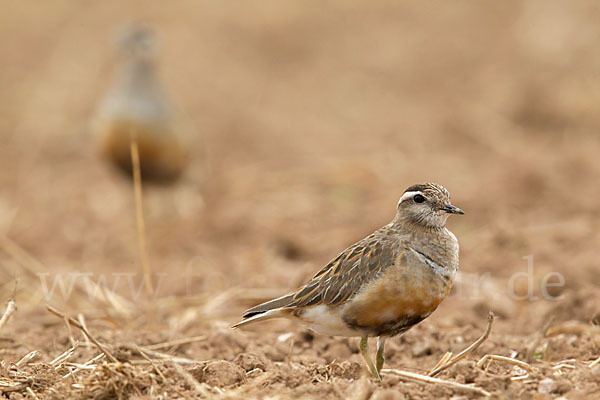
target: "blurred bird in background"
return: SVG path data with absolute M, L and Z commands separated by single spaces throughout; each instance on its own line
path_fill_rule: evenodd
M 182 174 L 190 160 L 189 147 L 184 139 L 186 130 L 180 118 L 177 118 L 161 86 L 157 73 L 155 40 L 153 31 L 148 27 L 138 24 L 129 24 L 119 35 L 116 45 L 118 64 L 114 82 L 102 101 L 93 120 L 92 128 L 99 152 L 119 169 L 130 176 L 132 175 L 132 139 L 136 142 L 138 147 L 141 173 L 144 180 L 162 183 L 174 182 Z

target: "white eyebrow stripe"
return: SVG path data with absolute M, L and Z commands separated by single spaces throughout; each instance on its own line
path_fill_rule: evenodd
M 411 198 L 418 194 L 424 195 L 423 194 L 423 193 L 419 191 L 411 191 L 409 192 L 405 192 L 400 199 L 398 203 L 399 204 L 405 200 L 409 198 Z

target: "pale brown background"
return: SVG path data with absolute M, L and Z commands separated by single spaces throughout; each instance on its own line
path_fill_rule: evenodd
M 600 171 L 600 5 L 594 1 L 536 1 L 393 2 L 302 1 L 152 2 L 1 1 L 0 24 L 0 231 L 35 257 L 52 273 L 139 271 L 133 193 L 129 182 L 97 158 L 87 129 L 95 106 L 110 83 L 114 62 L 110 46 L 120 25 L 135 19 L 153 26 L 158 36 L 160 76 L 174 103 L 195 134 L 191 139 L 197 156 L 181 183 L 169 188 L 145 187 L 146 221 L 151 262 L 155 272 L 167 272 L 158 296 L 176 295 L 190 299 L 169 317 L 193 312 L 196 318 L 181 329 L 157 328 L 168 338 L 204 333 L 236 320 L 242 310 L 265 296 L 282 294 L 303 282 L 345 247 L 388 222 L 394 215 L 396 201 L 408 185 L 425 180 L 444 184 L 467 215 L 449 221 L 461 244 L 461 270 L 468 279 L 488 273 L 477 297 L 464 277 L 453 296 L 423 325 L 422 332 L 468 326 L 470 339 L 483 329 L 488 308 L 500 313 L 494 352 L 508 354 L 502 333 L 523 346 L 553 313 L 559 321 L 590 322 L 598 306 L 598 267 Z M 12 324 L 13 333 L 36 328 L 27 313 L 45 318 L 39 280 L 28 276 L 8 254 L 0 251 L 1 286 L 8 299 L 15 277 L 20 277 L 21 308 Z M 537 296 L 544 275 L 555 270 L 565 277 L 565 287 L 552 289 L 551 294 L 566 296 L 557 303 L 543 300 L 514 303 L 508 297 L 507 281 L 513 273 L 527 270 L 526 255 L 534 255 L 534 288 Z M 396 341 L 399 354 L 387 358 L 392 366 L 431 367 L 451 343 L 442 340 L 426 361 L 412 357 L 405 342 Z M 260 343 L 272 343 L 280 332 L 302 330 L 282 321 L 255 328 Z M 70 311 L 97 310 L 101 303 L 64 301 L 58 296 L 50 302 Z M 590 346 L 558 355 L 586 360 L 599 350 L 594 340 Z M 188 356 L 231 359 L 218 352 L 192 353 Z M 125 282 L 117 289 L 124 297 L 131 297 Z M 428 340 L 411 331 L 404 340 Z M 274 289 L 254 296 L 249 288 Z

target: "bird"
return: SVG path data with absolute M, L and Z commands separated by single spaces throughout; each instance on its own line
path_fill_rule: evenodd
M 175 114 L 172 106 L 164 91 L 157 74 L 156 50 L 154 33 L 150 27 L 133 22 L 122 29 L 116 43 L 117 69 L 114 81 L 98 107 L 91 127 L 100 154 L 127 175 L 132 175 L 132 155 L 130 146 L 133 139 L 137 143 L 141 174 L 144 179 L 152 182 L 167 183 L 176 181 L 185 169 L 190 159 L 189 144 L 185 142 L 185 131 L 183 123 Z
M 401 335 L 432 314 L 449 293 L 459 266 L 459 246 L 456 236 L 445 227 L 449 215 L 464 214 L 463 210 L 451 204 L 448 190 L 437 183 L 420 183 L 408 187 L 403 193 L 397 205 L 396 215 L 391 222 L 343 251 L 301 287 L 283 296 L 256 306 L 245 311 L 240 322 L 231 327 L 236 328 L 261 321 L 281 317 L 301 322 L 315 332 L 331 336 L 360 337 L 359 349 L 372 376 L 381 381 L 381 372 L 384 362 L 384 346 L 387 338 Z M 377 336 L 377 348 L 375 362 L 368 356 L 368 340 Z

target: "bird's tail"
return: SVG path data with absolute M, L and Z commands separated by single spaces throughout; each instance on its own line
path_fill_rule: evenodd
M 268 311 L 259 313 L 252 316 L 248 318 L 246 318 L 239 322 L 231 326 L 232 330 L 242 326 L 254 323 L 273 318 L 282 317 L 283 315 L 280 309 L 275 309 Z
M 287 306 L 289 306 L 293 299 L 293 294 L 289 294 L 279 298 L 263 303 L 245 311 L 243 314 L 243 320 L 238 323 L 231 326 L 234 329 L 239 327 L 245 325 L 273 318 L 281 317 L 285 317 L 286 315 L 283 310 Z

